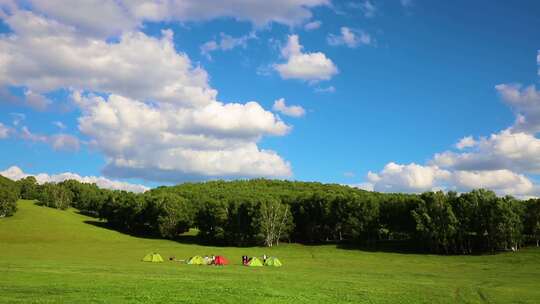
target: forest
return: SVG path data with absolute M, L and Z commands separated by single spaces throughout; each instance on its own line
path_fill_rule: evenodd
M 540 238 L 540 199 L 519 200 L 510 196 L 499 197 L 492 191 L 481 189 L 459 194 L 455 192 L 428 192 L 420 194 L 385 193 L 370 192 L 342 185 L 261 179 L 229 181 L 212 181 L 159 187 L 141 194 L 101 189 L 94 184 L 87 184 L 72 180 L 55 183 L 38 184 L 35 178 L 30 176 L 16 182 L 0 176 L 0 217 L 10 216 L 16 212 L 17 199 L 35 200 L 41 205 L 59 209 L 76 208 L 82 213 L 105 221 L 109 227 L 130 234 L 172 239 L 178 239 L 192 227 L 198 230 L 198 241 L 206 244 L 236 246 L 275 246 L 282 242 L 294 242 L 308 244 L 335 243 L 339 245 L 375 249 L 388 248 L 445 254 L 476 254 L 520 249 L 524 245 L 538 246 Z

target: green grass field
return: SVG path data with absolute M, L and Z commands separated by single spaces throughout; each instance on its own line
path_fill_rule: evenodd
M 540 303 L 540 249 L 525 249 L 519 252 L 485 256 L 444 256 L 369 252 L 354 250 L 338 249 L 334 246 L 283 245 L 276 248 L 228 248 L 210 247 L 159 240 L 132 237 L 87 223 L 95 220 L 72 211 L 63 211 L 37 206 L 28 201 L 20 201 L 18 211 L 14 217 L 0 219 L 0 303 L 310 303 Z M 175 262 L 145 263 L 140 261 L 145 254 L 157 250 L 165 259 L 172 255 L 182 259 L 197 254 L 223 254 L 231 261 L 231 266 L 221 267 L 187 265 Z M 263 255 L 277 255 L 285 266 L 281 268 L 252 268 L 241 266 L 241 255 Z

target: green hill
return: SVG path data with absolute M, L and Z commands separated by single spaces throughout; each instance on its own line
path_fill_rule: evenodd
M 338 249 L 334 246 L 315 246 L 285 245 L 274 248 L 230 248 L 210 247 L 160 240 L 131 237 L 102 227 L 102 223 L 71 210 L 65 211 L 36 206 L 31 201 L 19 201 L 19 210 L 13 217 L 0 219 L 0 303 L 311 303 L 537 303 L 540 298 L 540 249 L 525 249 L 519 252 L 485 256 L 442 256 L 370 252 L 355 250 Z M 227 267 L 194 266 L 168 261 L 169 255 L 182 259 L 196 255 L 222 254 L 232 262 Z M 282 268 L 249 268 L 240 265 L 242 255 L 261 255 L 277 255 L 284 264 Z M 167 260 L 163 263 L 144 263 L 140 261 L 145 254 L 156 250 Z

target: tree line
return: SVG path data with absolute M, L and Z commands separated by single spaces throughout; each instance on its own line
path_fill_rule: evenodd
M 450 254 L 468 254 L 506 250 L 515 250 L 528 243 L 539 245 L 540 235 L 540 199 L 519 200 L 510 196 L 498 197 L 494 192 L 482 189 L 460 194 L 453 192 L 427 192 L 422 194 L 380 193 L 366 191 L 341 185 L 259 179 L 231 181 L 212 181 L 200 183 L 187 183 L 170 187 L 160 187 L 141 194 L 101 189 L 93 184 L 86 184 L 71 180 L 58 183 L 38 184 L 33 176 L 14 182 L 4 178 L 0 179 L 0 216 L 9 216 L 15 212 L 17 198 L 37 200 L 39 204 L 58 209 L 75 208 L 85 214 L 105 220 L 112 228 L 136 235 L 150 235 L 163 238 L 174 239 L 191 228 L 198 228 L 198 239 L 209 244 L 242 246 L 255 245 L 275 246 L 284 241 L 315 244 L 328 242 L 377 248 L 390 244 L 417 251 Z

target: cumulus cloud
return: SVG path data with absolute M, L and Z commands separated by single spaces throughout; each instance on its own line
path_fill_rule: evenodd
M 70 25 L 86 35 L 92 35 L 98 37 L 109 37 L 127 31 L 131 31 L 140 27 L 144 21 L 178 21 L 183 22 L 208 20 L 226 17 L 242 21 L 247 21 L 259 27 L 266 25 L 272 22 L 293 26 L 301 24 L 312 17 L 311 9 L 315 7 L 329 5 L 330 0 L 277 0 L 273 1 L 257 0 L 246 1 L 242 0 L 219 1 L 209 0 L 165 0 L 161 1 L 139 0 L 119 0 L 115 1 L 101 0 L 66 1 L 58 0 L 29 0 L 33 9 L 62 23 Z M 14 3 L 9 10 L 14 10 Z
M 339 35 L 331 34 L 328 35 L 327 40 L 328 44 L 334 46 L 345 45 L 351 48 L 355 48 L 361 45 L 372 45 L 372 40 L 371 36 L 367 33 L 361 30 L 352 30 L 347 27 L 341 27 Z
M 303 107 L 295 105 L 287 106 L 284 98 L 279 98 L 281 99 L 276 100 L 273 105 L 273 110 L 281 113 L 288 116 L 297 117 L 301 117 L 305 115 L 305 111 Z
M 96 184 L 100 188 L 115 190 L 121 190 L 139 193 L 149 190 L 149 188 L 145 186 L 137 184 L 133 184 L 125 182 L 111 180 L 103 177 L 89 176 L 81 176 L 77 174 L 69 172 L 51 175 L 45 173 L 35 174 L 26 174 L 23 170 L 16 166 L 12 166 L 3 171 L 0 171 L 0 175 L 14 180 L 18 180 L 30 176 L 34 176 L 39 184 L 50 182 L 56 183 L 68 180 L 76 180 L 82 183 Z
M 521 132 L 515 133 L 508 129 L 492 135 L 487 138 L 480 138 L 475 144 L 473 149 L 464 153 L 460 153 L 449 151 L 435 154 L 433 161 L 437 165 L 448 168 L 454 168 L 460 170 L 493 170 L 506 169 L 519 172 L 534 173 L 540 173 L 540 139 L 530 134 Z
M 170 20 L 191 21 L 208 20 L 223 17 L 229 17 L 239 20 L 249 21 L 258 26 L 262 26 L 271 22 L 275 22 L 291 26 L 300 24 L 312 17 L 311 9 L 315 7 L 331 4 L 329 0 L 280 0 L 273 1 L 255 0 L 250 1 L 238 0 L 234 0 L 223 2 L 218 2 L 211 0 L 171 0 L 167 1 L 154 2 L 146 1 L 129 1 L 128 4 L 138 17 L 153 20 Z M 135 2 L 130 5 L 129 2 Z
M 37 110 L 42 111 L 46 110 L 52 102 L 44 96 L 39 94 L 37 94 L 29 90 L 25 92 L 26 102 L 26 104 L 30 106 L 32 108 Z
M 508 194 L 523 197 L 540 196 L 540 185 L 535 184 L 526 174 L 531 175 L 540 174 L 540 139 L 535 136 L 540 130 L 540 94 L 534 86 L 524 87 L 518 84 L 500 84 L 495 87 L 504 102 L 508 104 L 515 113 L 516 119 L 513 125 L 506 129 L 486 137 L 475 138 L 471 136 L 464 137 L 455 146 L 459 151 L 452 150 L 436 153 L 426 166 L 414 164 L 404 165 L 390 163 L 379 173 L 368 172 L 367 181 L 376 191 L 395 191 L 418 192 L 439 189 L 466 191 L 476 188 L 489 188 L 502 195 Z
M 299 79 L 314 82 L 324 80 L 328 80 L 338 73 L 338 69 L 334 63 L 322 52 L 306 53 L 302 52 L 303 46 L 299 43 L 299 39 L 298 35 L 289 35 L 287 44 L 281 49 L 282 57 L 288 60 L 285 63 L 275 64 L 274 67 L 283 79 Z
M 0 102 L 4 102 L 24 106 L 26 106 L 38 111 L 44 111 L 50 108 L 52 101 L 40 94 L 35 93 L 30 90 L 25 90 L 22 96 L 16 95 L 11 92 L 5 85 L 3 87 L 1 82 L 0 85 Z M 0 78 L 2 77 L 0 74 Z M 0 56 L 1 59 L 1 53 Z
M 540 132 L 540 91 L 536 90 L 536 86 L 532 85 L 525 87 L 519 84 L 501 84 L 494 86 L 504 102 L 508 104 L 516 114 L 516 121 L 512 129 L 513 131 L 522 132 L 536 133 Z
M 466 148 L 472 147 L 476 145 L 476 142 L 472 136 L 468 136 L 463 138 L 455 145 L 457 149 L 462 150 Z
M 111 43 L 92 36 L 81 35 L 70 26 L 55 20 L 26 11 L 18 11 L 5 20 L 14 32 L 0 39 L 0 84 L 25 87 L 39 95 L 60 89 L 73 90 L 72 99 L 82 112 L 78 121 L 80 133 L 88 137 L 89 145 L 104 154 L 107 163 L 103 173 L 118 177 L 133 177 L 176 182 L 185 180 L 230 177 L 288 177 L 292 175 L 290 164 L 273 151 L 258 148 L 257 143 L 264 136 L 283 136 L 292 129 L 271 112 L 264 109 L 255 100 L 244 103 L 225 103 L 217 100 L 217 91 L 209 85 L 206 71 L 192 64 L 188 56 L 175 50 L 172 30 L 163 31 L 160 38 L 150 37 L 140 32 L 126 32 Z M 47 143 L 56 149 L 77 149 L 79 145 L 77 139 L 66 134 L 55 136 L 35 134 L 26 129 L 21 137 L 31 141 Z M 222 35 L 221 48 L 231 48 L 240 42 Z
M 413 163 L 404 165 L 391 162 L 385 166 L 383 170 L 378 173 L 368 172 L 367 177 L 367 182 L 355 186 L 362 189 L 383 192 L 399 192 L 420 193 L 425 191 L 450 190 L 462 192 L 480 188 L 485 188 L 490 189 L 501 195 L 513 195 L 519 197 L 528 197 L 540 195 L 540 187 L 536 185 L 528 178 L 524 175 L 513 172 L 509 170 L 484 170 L 476 171 L 454 170 L 456 171 L 442 169 L 434 165 L 420 165 Z
M 69 27 L 36 15 L 30 12 L 18 12 L 5 20 L 16 33 L 0 39 L 0 84 L 29 87 L 33 92 L 40 93 L 66 88 L 114 93 L 137 99 L 158 99 L 162 101 L 191 105 L 198 104 L 209 104 L 215 99 L 217 92 L 209 87 L 206 72 L 200 68 L 193 67 L 187 55 L 176 52 L 172 40 L 172 31 L 164 31 L 161 39 L 149 37 L 142 33 L 126 33 L 121 36 L 118 43 L 110 43 L 92 38 L 80 37 Z
M 455 171 L 452 175 L 453 184 L 460 190 L 468 191 L 473 189 L 484 188 L 491 189 L 500 194 L 506 194 L 518 196 L 523 196 L 540 195 L 539 189 L 524 175 L 515 173 L 509 170 L 493 170 L 489 171 Z
M 92 138 L 92 144 L 107 156 L 108 162 L 105 172 L 110 175 L 121 177 L 141 177 L 151 180 L 182 181 L 187 179 L 227 177 L 286 177 L 291 175 L 290 165 L 272 151 L 259 149 L 255 143 L 264 135 L 284 135 L 291 129 L 270 112 L 266 111 L 255 101 L 244 104 L 214 102 L 207 106 L 196 108 L 173 107 L 169 105 L 150 105 L 143 102 L 112 94 L 106 99 L 96 96 L 82 96 L 75 93 L 74 98 L 83 111 L 83 116 L 79 118 L 79 128 L 82 133 Z
M 304 27 L 304 28 L 306 31 L 310 31 L 315 30 L 321 27 L 322 23 L 322 22 L 317 20 L 305 24 Z
M 248 40 L 255 39 L 257 38 L 255 32 L 251 32 L 247 35 L 237 37 L 233 37 L 224 33 L 220 33 L 220 40 L 211 40 L 205 43 L 200 47 L 202 55 L 206 56 L 211 61 L 211 52 L 218 50 L 226 51 L 231 50 L 238 47 L 246 48 Z
M 368 182 L 372 184 L 375 191 L 386 192 L 421 192 L 431 190 L 439 180 L 445 180 L 450 178 L 451 174 L 450 172 L 439 168 L 436 166 L 424 166 L 413 163 L 405 165 L 398 164 L 391 162 L 386 165 L 382 171 L 378 173 L 368 172 L 367 178 Z
M 141 23 L 136 17 L 123 7 L 122 1 L 96 0 L 68 1 L 56 0 L 30 0 L 33 9 L 53 18 L 60 22 L 74 26 L 82 32 L 86 34 L 103 37 L 107 37 L 119 34 L 124 31 L 133 29 Z

